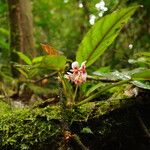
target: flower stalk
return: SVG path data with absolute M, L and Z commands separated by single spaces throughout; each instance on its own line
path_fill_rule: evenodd
M 73 104 L 75 101 L 78 89 L 78 85 L 76 85 L 75 91 L 73 97 Z

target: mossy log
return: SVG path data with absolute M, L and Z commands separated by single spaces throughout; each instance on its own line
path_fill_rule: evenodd
M 0 115 L 0 149 L 14 149 L 12 150 L 19 149 L 48 149 L 50 146 L 52 150 L 58 149 L 60 147 L 62 148 L 65 142 L 66 142 L 64 136 L 64 131 L 62 131 L 62 121 L 67 123 L 70 136 L 68 137 L 74 137 L 74 135 L 78 136 L 76 131 L 76 127 L 72 127 L 72 124 L 78 124 L 82 126 L 80 128 L 84 127 L 80 124 L 86 124 L 86 127 L 91 120 L 95 119 L 98 121 L 102 122 L 101 118 L 106 115 L 109 115 L 112 111 L 128 108 L 135 105 L 140 104 L 149 103 L 148 97 L 144 92 L 144 101 L 142 94 L 137 97 L 128 97 L 120 93 L 113 96 L 107 100 L 99 101 L 98 100 L 94 102 L 89 102 L 81 106 L 70 109 L 69 108 L 65 109 L 65 113 L 62 113 L 62 109 L 59 103 L 54 105 L 50 105 L 44 108 L 36 108 L 32 109 L 28 108 L 13 110 L 12 108 L 3 115 Z M 79 142 L 81 146 L 84 143 L 80 142 L 86 140 L 82 138 Z M 105 125 L 102 129 L 106 128 Z M 77 146 L 78 150 L 80 148 Z M 100 140 L 99 138 L 98 136 L 98 140 Z M 79 138 L 76 139 L 80 140 Z M 68 145 L 69 144 L 67 140 Z M 72 147 L 72 142 L 71 145 Z

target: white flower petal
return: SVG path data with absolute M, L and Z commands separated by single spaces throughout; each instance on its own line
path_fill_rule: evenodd
M 102 0 L 99 4 L 100 7 L 104 7 L 105 6 L 105 2 Z
M 64 3 L 68 3 L 68 0 L 64 0 Z
M 98 2 L 95 6 L 97 9 L 100 9 L 100 6 Z
M 91 13 L 89 22 L 92 26 L 95 22 L 96 16 L 92 14 Z
M 133 48 L 133 44 L 129 44 L 129 49 L 132 49 Z
M 87 73 L 83 73 L 85 74 L 82 74 L 82 78 L 83 82 L 85 82 L 87 77 Z
M 72 75 L 72 73 L 68 72 L 67 73 L 68 75 Z
M 83 5 L 80 1 L 79 6 L 79 8 L 83 8 Z
M 108 9 L 109 8 L 105 7 L 104 6 L 103 11 L 107 11 Z
M 83 61 L 85 62 L 82 62 L 81 67 L 84 66 L 85 66 L 85 65 L 87 61 Z
M 103 16 L 103 12 L 101 12 L 98 14 L 100 18 L 101 17 Z
M 76 61 L 72 63 L 72 68 L 74 68 L 72 69 L 79 68 L 79 63 Z
M 95 6 L 97 9 L 101 9 L 105 7 L 105 2 L 103 1 L 100 2 L 95 5 Z

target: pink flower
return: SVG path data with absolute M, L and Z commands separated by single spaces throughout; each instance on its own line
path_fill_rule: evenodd
M 86 70 L 86 64 L 85 66 L 86 62 L 85 60 L 81 65 L 81 67 L 79 67 L 79 63 L 76 61 L 74 62 L 73 62 L 71 66 L 72 66 L 72 70 L 71 68 L 69 73 L 68 71 L 67 73 L 64 77 L 69 80 L 73 82 L 77 85 L 81 85 L 82 83 L 86 82 L 87 75 Z

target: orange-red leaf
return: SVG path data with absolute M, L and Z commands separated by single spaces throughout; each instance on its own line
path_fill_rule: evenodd
M 62 54 L 62 52 L 57 50 L 51 46 L 47 44 L 41 44 L 43 50 L 45 51 L 50 55 L 58 55 Z

